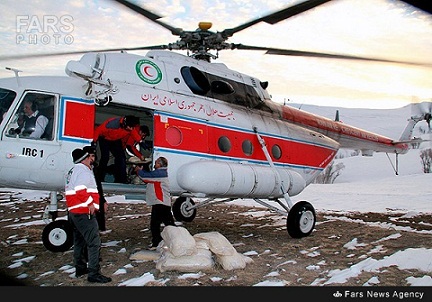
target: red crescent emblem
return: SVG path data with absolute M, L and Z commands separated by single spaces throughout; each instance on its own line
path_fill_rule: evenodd
M 147 71 L 152 67 L 150 66 L 145 66 L 143 69 L 143 71 L 147 76 L 152 77 L 154 76 L 148 72 L 150 71 Z

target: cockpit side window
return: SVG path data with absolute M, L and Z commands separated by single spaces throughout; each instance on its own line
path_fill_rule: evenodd
M 191 90 L 194 93 L 200 95 L 205 95 L 210 89 L 210 84 L 205 74 L 196 68 L 194 67 L 188 67 L 186 66 L 181 69 L 181 73 L 184 80 L 187 85 Z
M 4 118 L 12 103 L 16 96 L 16 92 L 2 88 L 0 88 L 0 123 L 2 122 Z
M 6 135 L 10 137 L 15 137 L 33 139 L 53 140 L 54 109 L 56 97 L 54 95 L 36 92 L 27 92 L 24 96 L 14 116 L 11 120 L 7 128 L 8 129 Z
M 253 86 L 237 81 L 202 71 L 194 67 L 184 66 L 181 69 L 182 77 L 186 84 L 192 92 L 192 93 L 216 99 L 230 103 L 250 108 L 256 108 L 262 110 L 267 110 L 263 105 L 263 101 Z

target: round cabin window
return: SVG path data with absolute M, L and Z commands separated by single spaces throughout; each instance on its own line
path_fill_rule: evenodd
M 275 146 L 274 144 L 271 150 L 272 154 L 272 156 L 276 159 L 280 159 L 282 155 L 282 151 L 279 145 L 275 144 Z
M 251 156 L 253 153 L 253 146 L 251 141 L 249 140 L 244 140 L 242 144 L 242 149 L 244 154 L 248 156 Z
M 169 144 L 173 146 L 177 146 L 180 145 L 183 139 L 182 133 L 180 129 L 176 127 L 172 126 L 171 126 L 167 128 L 166 133 L 166 140 Z
M 221 151 L 225 153 L 229 152 L 231 149 L 231 143 L 228 137 L 224 136 L 221 136 L 218 141 L 218 146 Z

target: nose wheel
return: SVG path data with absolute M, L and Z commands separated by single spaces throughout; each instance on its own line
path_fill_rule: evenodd
M 72 247 L 73 243 L 73 232 L 71 224 L 66 220 L 56 220 L 51 222 L 43 229 L 42 238 L 43 243 L 45 247 L 49 250 L 53 252 L 63 252 L 68 250 Z
M 305 201 L 300 201 L 293 205 L 288 214 L 287 221 L 287 229 L 290 236 L 294 238 L 300 238 L 305 237 L 311 234 L 315 226 L 316 220 L 316 216 L 315 211 L 313 207 L 309 202 Z

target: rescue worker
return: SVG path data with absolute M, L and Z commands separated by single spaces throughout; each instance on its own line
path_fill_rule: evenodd
M 106 231 L 106 223 L 105 212 L 106 214 L 108 208 L 108 204 L 104 196 L 103 189 L 101 182 L 98 178 L 97 170 L 98 168 L 97 164 L 94 162 L 93 165 L 93 170 L 95 177 L 98 191 L 99 195 L 99 209 L 96 213 L 96 218 L 98 223 L 99 229 L 102 233 Z M 95 160 L 96 162 L 96 148 L 93 146 L 86 146 L 82 148 L 86 152 L 95 156 Z
M 114 117 L 110 118 L 105 121 L 95 129 L 94 137 L 92 145 L 94 146 L 98 143 L 100 150 L 101 157 L 98 166 L 97 178 L 102 182 L 105 181 L 105 176 L 106 176 L 110 153 L 111 152 L 114 157 L 114 181 L 117 183 L 128 183 L 126 168 L 126 155 L 122 143 L 122 139 L 129 135 L 135 126 L 139 124 L 139 118 L 132 115 L 121 117 Z M 140 137 L 136 137 L 137 141 L 141 139 Z M 138 136 L 138 133 L 132 135 Z
M 101 241 L 99 233 L 98 225 L 95 214 L 99 209 L 99 197 L 95 177 L 92 168 L 95 159 L 95 155 L 78 148 L 73 150 L 72 154 L 74 165 L 68 172 L 66 176 L 65 189 L 66 204 L 68 211 L 68 218 L 73 228 L 74 242 L 74 248 L 73 255 L 74 259 L 75 273 L 77 278 L 82 276 L 88 274 L 87 281 L 94 283 L 106 283 L 111 281 L 112 279 L 101 274 L 100 269 L 100 255 Z
M 146 157 L 135 147 L 139 145 L 141 149 L 148 148 L 145 144 L 145 143 L 144 139 L 148 136 L 150 132 L 148 126 L 144 125 L 138 125 L 134 127 L 134 128 L 130 133 L 130 134 L 122 139 L 122 144 L 124 149 L 127 150 L 133 154 L 142 161 L 144 161 Z
M 175 226 L 174 219 L 171 210 L 171 198 L 169 188 L 168 171 L 167 173 L 168 162 L 165 157 L 160 157 L 156 159 L 154 166 L 154 170 L 150 171 L 145 171 L 139 166 L 135 167 L 135 172 L 140 177 L 143 182 L 147 183 L 146 194 L 146 204 L 152 206 L 150 222 L 150 229 L 152 236 L 152 242 L 149 249 L 154 251 L 162 240 L 160 225 L 164 223 L 165 226 L 170 225 Z

